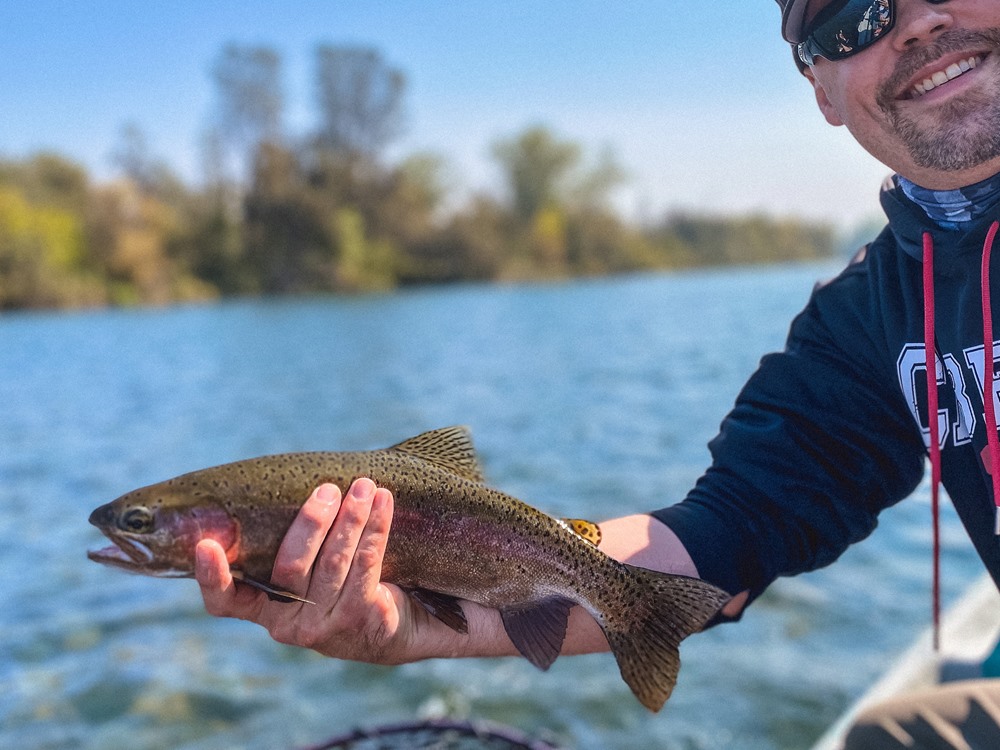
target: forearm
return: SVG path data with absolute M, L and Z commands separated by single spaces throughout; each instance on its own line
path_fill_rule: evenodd
M 615 559 L 640 567 L 671 574 L 700 578 L 697 568 L 690 555 L 676 534 L 665 524 L 647 514 L 637 514 L 605 521 L 600 524 L 602 534 L 601 549 Z M 580 608 L 574 608 L 563 653 L 584 653 L 607 650 L 607 643 L 596 622 Z M 747 592 L 740 592 L 722 608 L 722 614 L 727 617 L 737 617 L 747 602 Z
M 608 520 L 599 524 L 602 534 L 600 549 L 617 560 L 649 569 L 694 577 L 698 577 L 697 569 L 681 542 L 668 527 L 646 514 L 638 514 Z M 608 651 L 608 643 L 596 621 L 583 608 L 577 607 L 572 612 L 563 652 L 569 654 Z

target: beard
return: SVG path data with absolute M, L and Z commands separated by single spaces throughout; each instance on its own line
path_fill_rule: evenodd
M 877 99 L 878 105 L 887 116 L 887 127 L 905 146 L 914 162 L 921 167 L 944 171 L 958 171 L 970 169 L 1000 156 L 1000 78 L 995 69 L 998 61 L 996 51 L 980 64 L 991 66 L 992 79 L 983 86 L 941 104 L 932 111 L 913 112 L 896 98 L 896 93 L 922 67 L 946 54 L 971 49 L 1000 49 L 1000 28 L 981 31 L 956 30 L 944 32 L 932 45 L 907 52 L 901 56 L 891 77 L 880 89 Z

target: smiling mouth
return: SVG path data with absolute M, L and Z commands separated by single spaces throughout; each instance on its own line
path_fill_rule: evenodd
M 946 83 L 959 77 L 979 66 L 986 57 L 982 54 L 968 57 L 949 65 L 944 69 L 935 72 L 921 81 L 914 84 L 908 92 L 908 98 L 913 99 L 918 98 Z

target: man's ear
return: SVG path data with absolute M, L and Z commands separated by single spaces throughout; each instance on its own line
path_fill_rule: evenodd
M 822 83 L 817 80 L 812 68 L 808 67 L 802 72 L 813 87 L 818 106 L 828 123 L 834 126 L 841 126 L 845 124 L 829 98 Z

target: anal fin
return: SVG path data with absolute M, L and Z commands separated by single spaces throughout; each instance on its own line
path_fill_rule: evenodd
M 468 634 L 468 623 L 458 599 L 442 593 L 420 588 L 404 588 L 405 592 L 423 606 L 425 610 L 449 627 L 457 632 L 464 634 Z
M 547 670 L 559 655 L 566 634 L 569 612 L 575 602 L 562 598 L 553 598 L 515 608 L 501 609 L 501 616 L 505 630 L 518 651 L 535 666 L 542 670 Z
M 288 603 L 296 602 L 308 604 L 316 604 L 314 602 L 291 592 L 277 588 L 253 578 L 238 570 L 234 570 L 230 572 L 234 579 L 239 581 L 264 592 L 270 600 L 279 602 Z

